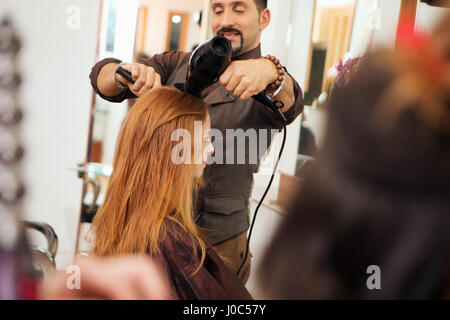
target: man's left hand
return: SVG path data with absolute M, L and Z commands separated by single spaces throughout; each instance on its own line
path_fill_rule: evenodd
M 260 59 L 252 59 L 232 62 L 219 79 L 220 84 L 225 87 L 226 87 L 227 91 L 233 93 L 236 97 L 240 97 L 241 100 L 246 100 L 266 89 L 268 85 L 276 80 L 278 76 L 277 68 L 272 62 L 267 59 L 262 58 Z

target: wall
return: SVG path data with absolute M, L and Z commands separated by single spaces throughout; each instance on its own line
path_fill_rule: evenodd
M 269 25 L 262 33 L 261 41 L 262 55 L 269 54 L 277 56 L 282 62 L 286 63 L 287 55 L 287 45 L 290 39 L 289 30 L 288 32 L 291 18 L 292 0 L 276 1 L 278 0 L 268 0 L 268 8 L 271 13 L 271 20 Z
M 401 0 L 358 0 L 355 15 L 350 51 L 352 56 L 360 55 L 364 53 L 367 46 L 370 41 L 370 33 L 371 21 L 373 21 L 374 30 L 373 33 L 372 48 L 383 46 L 390 48 L 394 48 L 398 19 L 400 10 Z
M 204 0 L 141 0 L 139 5 L 146 5 L 149 9 L 149 15 L 147 24 L 147 35 L 145 47 L 145 51 L 151 55 L 163 52 L 166 50 L 167 25 L 168 15 L 171 10 L 190 12 L 190 20 L 186 44 L 186 50 L 189 51 L 194 44 L 198 44 L 204 41 L 204 37 L 200 26 L 192 21 L 195 12 L 202 10 L 204 5 Z
M 369 1 L 365 0 L 358 0 L 357 5 L 351 45 L 351 55 L 354 56 L 364 53 L 369 39 L 369 22 L 375 9 L 377 15 L 375 23 L 374 39 L 373 43 L 374 47 L 384 45 L 393 48 L 395 42 L 395 38 L 401 1 L 400 0 L 390 1 L 373 0 Z M 433 7 L 423 3 L 419 3 L 417 18 L 417 27 L 430 32 L 439 20 L 445 13 L 450 11 L 450 9 Z
M 417 19 L 417 28 L 430 32 L 431 32 L 436 25 L 441 20 L 444 15 L 450 12 L 450 8 L 442 8 L 430 6 L 424 3 L 420 3 L 419 5 Z
M 82 182 L 71 168 L 75 168 L 77 163 L 85 159 L 89 115 L 92 92 L 88 77 L 95 58 L 96 35 L 99 13 L 100 0 L 41 0 L 37 1 L 15 0 L 1 0 L 0 5 L 0 16 L 8 13 L 17 28 L 22 40 L 20 67 L 23 79 L 19 98 L 25 115 L 21 131 L 26 153 L 24 161 L 24 179 L 27 189 L 23 214 L 27 219 L 43 221 L 53 226 L 60 240 L 57 258 L 57 263 L 61 266 L 69 261 L 74 251 L 82 188 Z M 80 29 L 69 29 L 67 24 L 69 16 L 67 10 L 73 4 L 80 9 Z
M 381 10 L 380 15 L 380 28 L 375 30 L 373 41 L 373 47 L 382 46 L 386 46 L 392 48 L 394 47 L 395 43 L 397 27 L 399 15 L 400 10 L 401 0 L 379 0 L 379 5 Z M 360 0 L 361 3 L 364 0 Z

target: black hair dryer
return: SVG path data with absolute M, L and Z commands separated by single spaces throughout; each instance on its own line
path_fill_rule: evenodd
M 192 54 L 190 60 L 185 82 L 178 82 L 173 85 L 180 90 L 199 97 L 202 91 L 217 81 L 222 73 L 225 71 L 231 62 L 232 48 L 231 44 L 228 39 L 222 36 L 216 36 L 198 47 Z M 252 97 L 257 101 L 267 106 L 279 114 L 283 121 L 286 122 L 284 115 L 280 110 L 285 105 L 280 101 L 273 101 L 264 91 Z
M 222 73 L 224 72 L 231 62 L 231 57 L 232 49 L 231 44 L 225 37 L 217 36 L 197 47 L 197 48 L 191 55 L 185 82 L 178 82 L 174 84 L 177 89 L 199 97 L 202 91 L 217 81 Z

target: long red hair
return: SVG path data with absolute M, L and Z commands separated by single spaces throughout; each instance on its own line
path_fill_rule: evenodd
M 105 198 L 93 221 L 91 231 L 94 241 L 91 253 L 97 256 L 109 257 L 141 253 L 160 254 L 159 241 L 161 235 L 164 231 L 164 219 L 170 219 L 178 224 L 190 234 L 199 251 L 192 256 L 199 257 L 197 270 L 202 266 L 205 256 L 205 245 L 193 220 L 193 201 L 201 181 L 195 178 L 196 165 L 184 164 L 177 164 L 172 161 L 171 154 L 178 142 L 171 141 L 171 134 L 178 129 L 188 130 L 194 136 L 194 121 L 204 121 L 208 113 L 208 105 L 201 100 L 177 90 L 163 87 L 158 89 L 151 90 L 139 99 L 130 111 L 119 134 L 113 165 L 114 170 L 109 180 Z

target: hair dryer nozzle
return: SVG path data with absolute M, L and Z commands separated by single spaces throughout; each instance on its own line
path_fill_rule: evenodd
M 211 39 L 211 49 L 215 55 L 219 56 L 226 57 L 231 54 L 232 50 L 232 48 L 231 44 L 227 38 L 220 36 L 218 36 Z
M 189 67 L 184 88 L 186 92 L 199 97 L 203 90 L 213 84 L 227 68 L 231 62 L 232 47 L 230 42 L 225 37 L 217 36 L 199 46 L 192 54 L 190 60 Z

